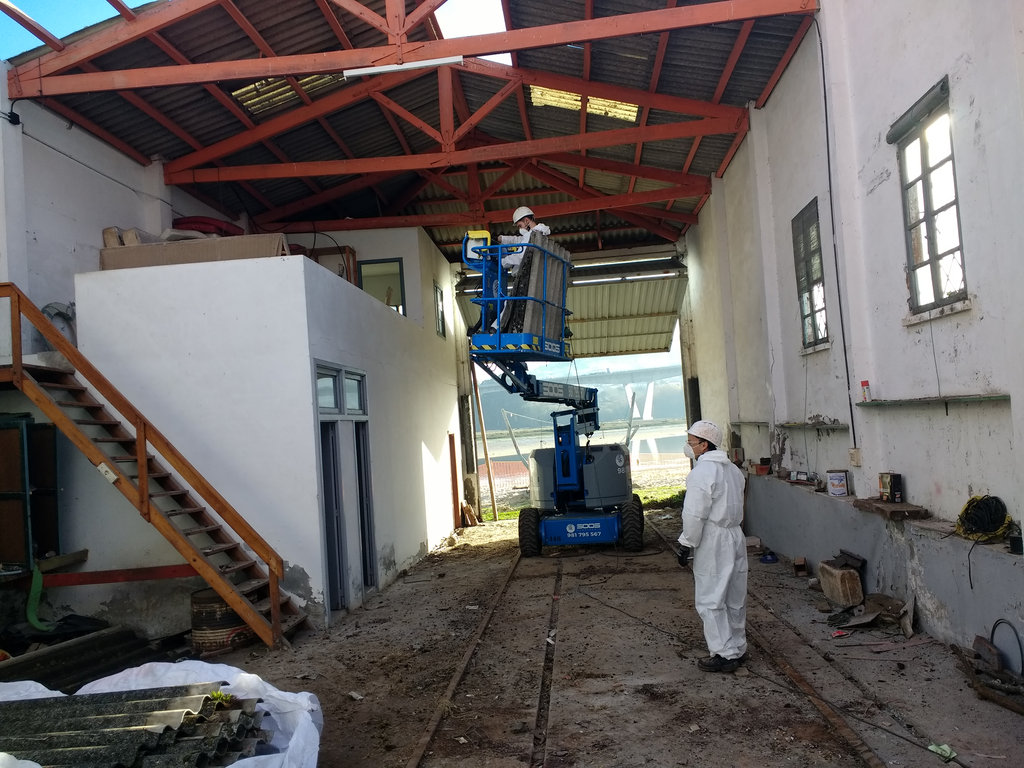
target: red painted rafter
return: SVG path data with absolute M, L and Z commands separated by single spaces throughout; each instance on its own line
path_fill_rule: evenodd
M 526 167 L 523 171 L 560 191 L 579 199 L 593 200 L 610 198 L 599 191 L 585 185 L 581 187 L 577 181 L 553 169 L 542 167 L 540 164 Z M 663 239 L 673 242 L 678 238 L 680 232 L 664 225 L 651 215 L 636 215 L 634 206 L 619 206 L 615 212 L 620 218 L 650 231 Z M 686 197 L 690 195 L 677 186 L 674 197 Z M 549 216 L 550 206 L 545 206 L 540 215 Z M 611 206 L 601 206 L 597 211 Z
M 8 73 L 9 81 L 18 79 L 20 70 L 34 73 L 33 77 L 44 77 L 79 65 L 111 51 L 127 43 L 138 40 L 169 25 L 220 4 L 220 0 L 177 0 L 158 4 L 151 10 L 138 14 L 133 22 L 116 24 L 79 40 L 60 51 L 41 56 Z M 112 90 L 125 86 L 121 84 L 106 90 Z
M 347 231 L 351 230 L 405 227 L 427 227 L 450 226 L 466 227 L 482 224 L 507 223 L 515 209 L 511 207 L 507 209 L 486 211 L 482 217 L 471 212 L 466 212 L 384 217 L 307 222 L 275 222 L 272 230 L 288 233 L 332 230 Z M 601 210 L 624 208 L 685 196 L 688 190 L 678 187 L 667 187 L 662 189 L 596 198 L 586 198 L 545 205 L 545 214 L 552 217 Z
M 634 143 L 639 140 L 652 141 L 674 139 L 713 134 L 734 134 L 744 122 L 729 118 L 709 118 L 640 128 L 609 130 L 595 133 L 539 139 L 444 152 L 432 152 L 413 155 L 290 163 L 268 166 L 235 166 L 224 168 L 191 168 L 179 171 L 172 170 L 170 163 L 165 168 L 165 181 L 169 184 L 200 182 L 235 181 L 247 179 L 292 178 L 298 176 L 346 175 L 382 171 L 403 171 L 441 168 L 473 162 L 498 161 L 516 157 L 535 156 L 555 152 L 574 151 Z M 389 118 L 391 113 L 384 111 L 385 118 Z
M 315 0 L 316 3 L 326 21 L 341 44 L 343 48 L 348 49 L 354 48 L 337 17 L 330 8 L 328 0 Z
M 255 126 L 250 130 L 209 146 L 195 153 L 178 158 L 167 165 L 168 170 L 175 171 L 206 163 L 231 154 L 302 125 L 312 120 L 338 111 L 369 98 L 371 93 L 385 90 L 423 76 L 421 70 L 384 75 L 362 81 L 350 87 L 333 92 L 311 104 L 296 108 Z
M 656 54 L 653 62 L 651 76 L 649 80 L 648 92 L 655 93 L 659 82 L 669 41 L 669 32 L 660 33 Z M 651 108 L 645 105 L 642 109 L 639 122 L 639 126 L 646 126 Z M 638 142 L 635 148 L 634 157 L 634 163 L 639 164 L 642 158 L 643 142 Z M 631 176 L 627 190 L 631 191 L 635 188 L 636 178 Z M 667 0 L 666 7 L 670 8 L 675 7 L 677 0 Z
M 763 107 L 788 64 L 805 36 L 813 21 L 813 16 L 806 16 L 801 22 L 797 30 L 764 90 L 756 103 L 757 108 Z
M 42 105 L 66 118 L 120 151 L 143 166 L 151 164 L 151 160 L 134 148 L 74 110 L 53 99 L 43 99 Z
M 167 12 L 167 8 L 195 13 L 205 9 L 216 0 L 176 0 L 139 15 L 131 24 L 113 25 L 117 34 L 100 32 L 59 52 L 48 54 L 9 72 L 9 95 L 16 99 L 68 93 L 189 84 L 235 79 L 254 80 L 277 76 L 311 74 L 370 66 L 415 62 L 455 56 L 482 56 L 516 50 L 576 44 L 599 39 L 623 37 L 782 14 L 809 14 L 817 10 L 817 0 L 728 0 L 613 16 L 447 40 L 443 39 L 383 46 L 256 59 L 66 75 L 53 75 L 94 57 L 108 49 L 143 36 L 181 17 Z M 330 0 L 349 11 L 357 7 L 374 17 L 381 18 L 353 0 Z
M 673 170 L 609 160 L 570 153 L 550 153 L 539 158 L 546 162 L 550 162 L 576 166 L 609 172 L 625 176 L 640 177 L 672 184 L 691 181 L 695 183 L 701 182 L 708 184 L 706 177 L 686 174 Z M 707 191 L 711 191 L 709 185 Z
M 136 13 L 121 0 L 106 0 L 118 13 L 123 18 L 128 21 L 132 21 L 137 17 Z
M 387 179 L 393 174 L 379 173 L 381 174 L 367 174 L 335 186 L 313 195 L 305 196 L 289 204 L 275 207 L 268 205 L 268 210 L 254 217 L 254 221 L 261 226 L 268 222 L 290 217 L 304 210 L 308 210 L 341 197 L 356 193 Z
M 63 51 L 65 46 L 60 39 L 51 33 L 8 0 L 0 0 L 0 10 L 35 37 L 55 51 Z
M 341 89 L 318 100 L 312 104 L 296 108 L 269 120 L 251 129 L 191 154 L 176 159 L 167 165 L 168 171 L 175 172 L 200 165 L 234 153 L 250 145 L 288 131 L 317 117 L 338 111 L 372 97 L 373 93 L 382 92 L 408 81 L 428 75 L 416 70 L 409 72 L 395 73 L 361 81 L 350 87 Z M 507 80 L 511 83 L 520 81 L 577 93 L 584 92 L 607 99 L 648 105 L 661 110 L 686 115 L 699 115 L 730 118 L 738 122 L 744 118 L 745 109 L 711 104 L 694 100 L 651 93 L 635 89 L 609 86 L 568 77 L 512 68 L 483 62 L 483 67 L 470 66 L 472 70 Z M 489 111 L 497 105 L 490 100 L 465 122 L 473 122 L 482 109 Z M 532 139 L 525 116 L 525 102 L 521 102 L 526 140 Z M 467 65 L 453 66 L 456 72 Z M 519 90 L 519 99 L 524 98 Z
M 583 44 L 583 57 L 582 78 L 585 82 L 590 80 L 592 48 L 592 42 L 588 41 Z M 587 129 L 588 104 L 590 98 L 586 95 L 582 95 L 578 130 L 579 134 L 585 134 Z M 593 19 L 593 0 L 585 0 L 584 7 L 584 19 Z M 583 188 L 585 181 L 585 169 L 581 166 L 578 172 L 578 187 Z

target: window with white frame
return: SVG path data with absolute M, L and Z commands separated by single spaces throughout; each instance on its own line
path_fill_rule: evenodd
M 799 307 L 804 348 L 811 348 L 828 340 L 821 242 L 817 198 L 815 198 L 791 220 Z
M 907 269 L 910 312 L 920 313 L 965 299 L 967 294 L 955 172 L 948 93 L 948 80 L 944 78 L 894 124 L 886 139 L 897 146 L 899 162 L 907 255 Z

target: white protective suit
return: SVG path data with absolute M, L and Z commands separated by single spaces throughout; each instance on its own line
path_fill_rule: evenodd
M 536 231 L 542 235 L 546 236 L 550 235 L 550 228 L 542 223 L 537 223 L 532 229 L 520 228 L 518 235 L 499 235 L 499 243 L 506 244 L 529 243 L 532 232 Z M 526 248 L 510 249 L 502 258 L 502 266 L 509 270 L 512 277 L 517 276 Z
M 681 545 L 692 548 L 696 611 L 703 621 L 705 637 L 709 653 L 728 659 L 738 658 L 746 652 L 745 613 L 748 568 L 745 537 L 742 528 L 745 476 L 729 459 L 725 451 L 716 449 L 702 454 L 687 477 L 682 516 L 683 530 L 678 539 Z

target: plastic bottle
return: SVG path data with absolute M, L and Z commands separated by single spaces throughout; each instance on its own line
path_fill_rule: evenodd
M 870 385 L 868 380 L 861 380 L 862 401 L 866 402 L 872 400 L 870 389 Z

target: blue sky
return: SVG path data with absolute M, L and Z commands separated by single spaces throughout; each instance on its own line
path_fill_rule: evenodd
M 51 33 L 60 38 L 98 22 L 118 15 L 112 6 L 104 0 L 12 0 L 14 5 Z M 42 45 L 38 39 L 5 14 L 0 14 L 0 58 L 5 59 Z M 129 7 L 137 7 L 145 3 L 128 0 Z
M 51 33 L 60 38 L 98 22 L 116 16 L 116 11 L 104 0 L 13 0 L 14 5 Z M 498 0 L 448 0 L 436 14 L 445 36 L 450 38 L 505 30 Z M 40 41 L 5 14 L 0 13 L 0 59 L 6 59 L 37 47 Z M 128 0 L 127 4 L 135 9 L 145 3 Z M 507 55 L 504 63 L 509 63 Z

